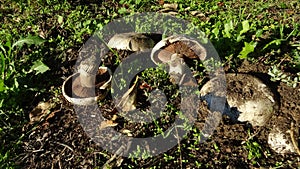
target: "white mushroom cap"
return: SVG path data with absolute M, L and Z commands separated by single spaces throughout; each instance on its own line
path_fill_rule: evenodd
M 230 111 L 230 108 L 225 110 L 223 113 L 229 116 L 233 119 L 243 122 L 247 121 L 254 126 L 264 126 L 269 120 L 277 108 L 277 103 L 274 98 L 272 91 L 260 80 L 254 76 L 247 74 L 240 74 L 228 73 L 226 75 L 227 83 L 224 79 L 221 84 L 217 81 L 220 77 L 216 77 L 207 82 L 201 89 L 200 94 L 206 101 L 210 102 L 212 95 L 217 96 L 225 97 L 226 96 L 228 104 L 231 108 L 234 107 L 238 110 L 235 111 Z M 227 86 L 226 90 L 226 83 L 229 84 L 233 82 L 243 82 L 242 84 L 244 85 L 240 94 L 245 96 L 242 98 L 237 98 L 233 91 L 229 91 L 237 86 Z M 251 97 L 246 95 L 245 92 L 253 93 Z
M 268 136 L 268 143 L 271 149 L 273 149 L 276 153 L 283 154 L 292 153 L 296 152 L 291 140 L 290 137 L 289 132 L 291 131 L 284 131 L 278 127 L 276 126 L 274 126 L 274 127 L 271 131 Z
M 131 33 L 123 33 L 114 35 L 109 41 L 108 44 L 109 47 L 121 50 L 127 50 L 136 52 L 137 51 L 144 51 L 148 49 L 151 49 L 154 45 L 154 41 L 150 38 L 141 33 L 129 32 Z

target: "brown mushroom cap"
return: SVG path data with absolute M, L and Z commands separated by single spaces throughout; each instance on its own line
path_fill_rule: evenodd
M 151 53 L 151 58 L 156 64 L 161 63 L 165 63 L 169 61 L 170 61 L 171 57 L 172 54 L 176 53 L 180 54 L 184 57 L 186 57 L 190 59 L 198 59 L 203 60 L 206 58 L 207 52 L 206 54 L 206 49 L 200 44 L 196 41 L 192 39 L 188 39 L 188 38 L 182 36 L 174 35 L 162 40 L 155 45 Z

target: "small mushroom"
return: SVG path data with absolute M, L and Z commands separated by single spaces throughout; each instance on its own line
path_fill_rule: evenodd
M 89 105 L 93 104 L 98 100 L 105 98 L 107 91 L 110 86 L 110 84 L 112 77 L 107 67 L 99 67 L 97 74 L 93 80 L 91 81 L 94 81 L 94 85 L 92 87 L 88 87 L 84 86 L 82 82 L 83 82 L 79 72 L 76 73 L 68 77 L 64 82 L 62 88 L 62 92 L 64 97 L 70 102 L 77 105 Z
M 298 139 L 299 137 L 299 133 L 297 125 L 294 124 L 292 120 L 291 120 L 286 116 L 273 116 L 271 123 L 271 130 L 268 135 L 268 143 L 271 149 L 280 154 L 287 154 L 296 153 L 300 156 L 299 143 Z
M 154 63 L 157 64 L 167 64 L 169 67 L 169 71 L 171 78 L 175 79 L 175 82 L 178 82 L 184 74 L 184 69 L 185 63 L 184 59 L 199 59 L 203 61 L 206 58 L 207 54 L 206 49 L 200 44 L 195 40 L 184 37 L 184 36 L 175 35 L 164 39 L 157 43 L 152 50 L 151 54 L 151 58 Z
M 294 153 L 296 152 L 290 137 L 289 131 L 285 131 L 276 126 L 274 126 L 274 127 L 271 131 L 268 136 L 268 143 L 271 149 L 272 149 L 277 153 L 281 154 Z
M 150 49 L 154 46 L 154 42 L 152 39 L 145 35 L 141 33 L 137 33 L 131 32 L 129 33 L 123 33 L 114 35 L 109 41 L 108 44 L 109 47 L 121 50 L 127 50 L 135 52 L 140 51 L 144 51 L 148 49 Z

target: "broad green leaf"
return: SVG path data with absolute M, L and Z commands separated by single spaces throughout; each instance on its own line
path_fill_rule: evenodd
M 59 24 L 62 24 L 63 22 L 63 17 L 59 15 L 57 17 L 59 18 L 57 20 Z
M 219 38 L 219 29 L 220 28 L 216 27 L 212 30 L 212 33 L 216 36 L 214 37 Z
M 7 48 L 11 48 L 11 42 L 9 41 L 7 41 L 4 46 L 9 47 Z
M 239 42 L 245 38 L 245 36 L 243 35 L 238 35 L 236 41 Z
M 50 68 L 41 61 L 39 60 L 40 61 L 35 61 L 33 66 L 32 66 L 30 71 L 28 72 L 34 71 L 32 70 L 36 71 L 36 74 L 43 73 L 50 69 Z
M 225 23 L 224 28 L 224 30 L 226 37 L 231 38 L 231 34 L 230 31 L 234 29 L 232 20 L 231 20 L 227 23 Z
M 246 20 L 242 22 L 242 29 L 239 34 L 242 35 L 244 33 L 245 33 L 250 30 L 250 27 L 249 22 L 250 21 Z
M 16 46 L 22 47 L 24 44 L 33 45 L 31 44 L 38 45 L 39 45 L 45 42 L 45 40 L 38 36 L 33 36 L 29 35 L 28 37 L 24 38 L 22 38 L 13 44 L 12 47 L 13 49 Z
M 138 6 L 142 1 L 143 0 L 141 0 L 137 0 L 135 1 Z
M 257 44 L 257 42 L 253 42 L 253 41 L 249 43 L 245 42 L 244 43 L 245 46 L 243 48 L 238 57 L 241 59 L 246 59 L 249 53 L 253 52 Z
M 261 30 L 260 28 L 258 31 L 257 29 L 255 36 L 259 38 L 260 37 L 262 36 L 263 32 L 262 28 Z

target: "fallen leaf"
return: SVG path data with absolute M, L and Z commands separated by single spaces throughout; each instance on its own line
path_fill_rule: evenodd
M 152 90 L 152 87 L 148 84 L 145 82 L 144 82 L 140 85 L 140 89 L 147 89 Z
M 176 10 L 178 8 L 178 4 L 163 4 L 163 8 L 171 9 Z
M 52 106 L 52 104 L 48 102 L 40 102 L 29 114 L 30 123 L 33 123 L 41 121 L 46 115 L 50 113 L 50 110 Z
M 164 4 L 164 0 L 158 0 L 159 4 L 159 5 L 163 5 Z
M 224 6 L 224 2 L 219 2 L 216 4 L 220 7 Z
M 122 111 L 129 112 L 127 111 L 135 110 L 136 108 L 136 102 L 137 86 L 138 76 L 137 76 L 135 81 L 131 88 L 123 95 L 118 105 L 116 106 L 119 107 Z
M 102 121 L 99 127 L 100 129 L 101 130 L 108 127 L 113 127 L 118 125 L 118 123 L 115 123 L 111 120 L 104 120 L 106 121 Z
M 131 132 L 131 131 L 127 129 L 124 129 L 120 131 L 124 134 L 132 133 Z

